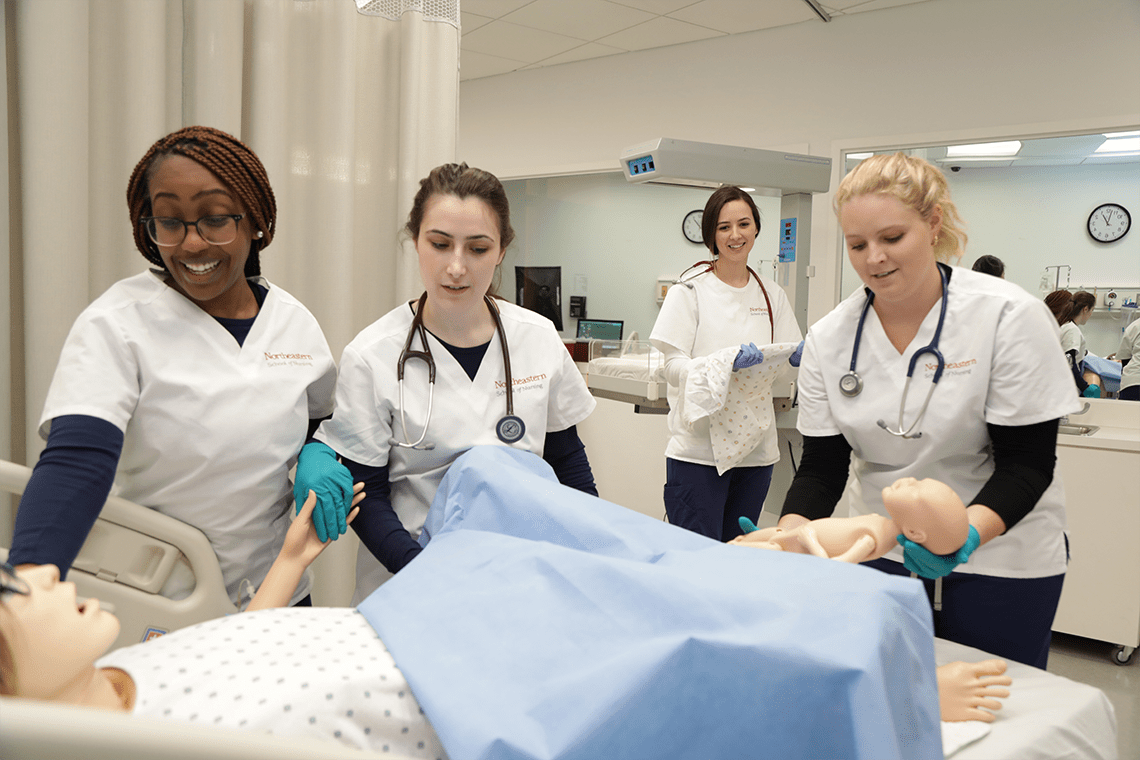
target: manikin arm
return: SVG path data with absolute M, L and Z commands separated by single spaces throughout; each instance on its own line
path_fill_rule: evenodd
M 941 721 L 959 721 L 978 720 L 990 723 L 996 718 L 990 710 L 1001 710 L 1002 704 L 996 699 L 1008 697 L 1010 693 L 1008 688 L 1012 683 L 1012 679 L 1004 674 L 1007 666 L 1002 659 L 990 659 L 978 663 L 952 662 L 937 668 L 936 673 L 939 690 Z
M 312 518 L 317 498 L 311 489 L 302 509 L 291 524 L 281 549 L 260 587 L 247 607 L 245 612 L 288 606 L 304 572 L 333 540 L 322 542 L 318 536 Z M 350 524 L 359 512 L 357 504 L 364 496 L 362 482 L 354 485 L 355 494 L 351 504 L 352 509 L 346 521 Z

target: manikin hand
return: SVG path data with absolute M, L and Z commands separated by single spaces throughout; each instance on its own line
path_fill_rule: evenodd
M 334 539 L 322 540 L 313 519 L 313 515 L 317 501 L 315 494 L 311 489 L 299 513 L 290 526 L 279 556 L 288 560 L 298 562 L 304 567 L 308 567 Z M 358 483 L 353 487 L 354 495 L 351 503 L 352 511 L 347 515 L 346 524 L 351 523 L 360 511 L 356 505 L 367 495 L 362 491 L 364 483 Z
M 975 720 L 991 722 L 996 718 L 990 710 L 1000 710 L 1003 704 L 996 699 L 1008 697 L 1010 693 L 1008 688 L 1012 683 L 1012 679 L 1004 674 L 1008 665 L 1001 659 L 990 659 L 978 663 L 954 662 L 938 667 L 936 671 L 939 693 L 941 721 L 962 721 Z

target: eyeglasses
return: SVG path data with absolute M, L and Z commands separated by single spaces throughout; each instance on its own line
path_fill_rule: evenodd
M 195 227 L 199 236 L 208 243 L 215 245 L 224 245 L 233 241 L 237 236 L 237 224 L 245 215 L 235 214 L 233 215 L 209 215 L 192 222 L 169 217 L 144 217 L 140 219 L 152 241 L 160 247 L 173 247 L 181 244 L 185 238 L 189 227 Z
M 10 564 L 6 562 L 0 562 L 0 598 L 7 593 L 26 595 L 30 595 L 30 588 L 27 583 L 16 575 L 14 567 Z

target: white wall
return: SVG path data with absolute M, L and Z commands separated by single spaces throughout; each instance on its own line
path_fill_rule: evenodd
M 1070 290 L 1085 288 L 1103 298 L 1103 290 L 1096 286 L 1111 286 L 1135 299 L 1140 283 L 1140 230 L 1134 228 L 1122 240 L 1109 244 L 1096 243 L 1086 231 L 1087 220 L 1093 209 L 1103 202 L 1119 202 L 1131 211 L 1135 225 L 1140 226 L 1140 163 L 1112 165 L 990 169 L 964 169 L 948 175 L 953 197 L 968 225 L 970 240 L 962 265 L 969 267 L 978 256 L 989 254 L 1001 258 L 1007 265 L 1006 278 L 1039 295 L 1041 278 L 1045 265 L 1070 265 Z M 1090 351 L 1103 357 L 1116 351 L 1121 335 L 1119 313 L 1097 312 L 1083 329 Z M 1065 287 L 1065 275 L 1061 275 L 1061 287 Z M 1052 278 L 1048 290 L 1054 290 Z
M 630 185 L 620 172 L 511 181 L 505 183 L 512 210 L 512 226 L 518 235 L 504 258 L 502 294 L 511 298 L 515 266 L 562 266 L 563 337 L 574 338 L 577 320 L 569 318 L 569 296 L 578 295 L 587 297 L 587 317 L 595 319 L 623 319 L 625 338 L 636 330 L 641 340 L 647 340 L 660 308 L 656 301 L 655 282 L 660 277 L 674 278 L 696 261 L 709 259 L 707 247 L 686 241 L 680 228 L 683 217 L 691 210 L 703 208 L 711 191 L 660 185 Z M 771 263 L 778 255 L 780 198 L 754 196 L 761 213 L 761 233 L 749 261 L 761 274 L 775 278 Z M 586 289 L 580 287 L 580 277 L 586 277 Z

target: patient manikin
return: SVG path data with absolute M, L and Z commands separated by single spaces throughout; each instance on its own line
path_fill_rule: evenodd
M 966 542 L 969 527 L 965 504 L 948 485 L 932 479 L 919 480 L 909 477 L 900 479 L 882 491 L 883 503 L 892 519 L 876 514 L 845 518 L 825 518 L 811 521 L 787 531 L 772 527 L 747 533 L 729 542 L 751 547 L 800 553 L 852 563 L 880 558 L 896 546 L 899 533 L 939 555 L 953 553 Z M 988 710 L 1001 709 L 996 698 L 1008 696 L 1011 679 L 1003 675 L 1007 664 L 998 658 L 975 663 L 953 662 L 937 668 L 941 717 L 945 721 L 977 720 L 991 722 L 995 717 Z
M 77 600 L 74 583 L 61 583 L 55 565 L 35 566 L 14 576 L 3 570 L 0 610 L 0 695 L 126 712 L 140 716 L 273 733 L 277 735 L 332 739 L 356 748 L 390 751 L 404 757 L 443 758 L 445 753 L 398 668 L 371 626 L 352 608 L 286 608 L 305 568 L 323 551 L 310 517 L 316 500 L 312 495 L 288 531 L 281 551 L 246 612 L 213 620 L 105 654 L 118 635 L 119 621 L 93 599 Z M 322 635 L 331 644 L 342 641 L 343 655 L 313 646 L 310 635 Z

